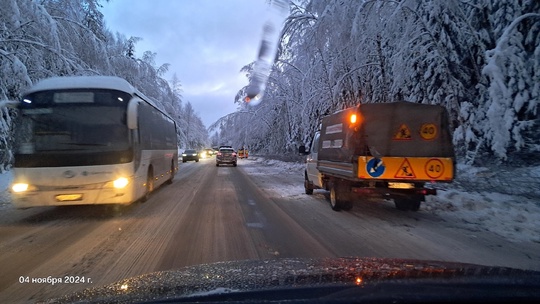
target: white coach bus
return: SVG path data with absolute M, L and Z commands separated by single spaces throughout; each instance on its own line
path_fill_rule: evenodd
M 166 182 L 171 182 L 178 168 L 178 153 L 175 121 L 122 78 L 107 76 L 76 76 L 72 77 L 55 77 L 43 80 L 29 90 L 17 106 L 20 111 L 15 130 L 15 158 L 11 191 L 13 203 L 16 208 L 45 206 L 96 204 L 130 204 L 139 199 L 146 200 L 153 190 Z

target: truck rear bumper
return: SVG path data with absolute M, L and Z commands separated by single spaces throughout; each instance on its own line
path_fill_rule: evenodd
M 436 195 L 438 190 L 434 189 L 426 188 L 402 189 L 381 188 L 369 187 L 352 187 L 351 189 L 354 193 L 366 195 L 374 195 L 399 196 L 422 195 Z

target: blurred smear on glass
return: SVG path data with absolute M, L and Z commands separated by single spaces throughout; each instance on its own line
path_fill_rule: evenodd
M 273 64 L 275 59 L 281 32 L 285 19 L 289 16 L 290 5 L 289 0 L 272 0 L 270 4 L 270 12 L 268 18 L 263 27 L 261 43 L 257 59 L 254 66 L 253 75 L 246 90 L 246 96 L 244 100 L 250 105 L 255 105 L 259 103 L 261 99 Z

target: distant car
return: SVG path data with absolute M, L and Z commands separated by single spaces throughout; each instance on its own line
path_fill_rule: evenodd
M 187 149 L 189 150 L 185 150 L 183 154 L 182 152 L 182 162 L 191 161 L 199 162 L 200 155 L 197 151 L 192 149 Z
M 219 151 L 217 152 L 216 159 L 216 166 L 218 166 L 221 164 L 232 164 L 233 166 L 237 166 L 237 154 L 232 147 L 220 147 Z
M 214 149 L 208 148 L 209 149 L 205 149 L 201 151 L 200 157 L 204 158 L 211 157 L 215 154 L 215 153 Z

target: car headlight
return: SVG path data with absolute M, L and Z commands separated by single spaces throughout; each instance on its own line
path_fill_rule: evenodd
M 188 155 L 184 153 L 185 154 L 182 154 L 183 157 Z

